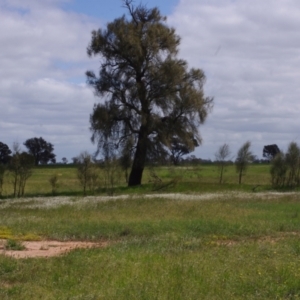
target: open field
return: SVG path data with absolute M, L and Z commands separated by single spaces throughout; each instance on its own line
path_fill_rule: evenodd
M 194 192 L 208 192 L 238 190 L 250 191 L 258 185 L 257 191 L 270 190 L 270 177 L 269 170 L 270 166 L 267 164 L 252 164 L 243 178 L 243 184 L 238 186 L 238 177 L 234 165 L 227 166 L 224 173 L 224 184 L 218 184 L 219 178 L 219 168 L 215 165 L 204 165 L 184 167 L 158 167 L 154 169 L 156 175 L 162 180 L 162 184 L 156 186 L 153 182 L 149 168 L 145 169 L 143 177 L 143 186 L 136 188 L 127 188 L 125 180 L 124 172 L 118 170 L 115 175 L 115 182 L 113 190 L 114 194 L 135 193 L 143 194 L 154 191 L 167 192 L 181 192 L 185 193 Z M 82 195 L 82 189 L 77 178 L 76 167 L 71 165 L 51 165 L 47 166 L 40 166 L 32 170 L 33 174 L 27 181 L 25 192 L 25 196 L 52 196 L 49 178 L 53 175 L 58 175 L 58 184 L 57 195 L 72 195 L 77 196 Z M 95 194 L 107 194 L 111 189 L 107 187 L 104 170 L 100 170 L 100 182 Z M 11 196 L 13 191 L 10 177 L 6 176 L 2 193 L 4 198 Z M 171 181 L 176 181 L 175 185 L 168 185 Z
M 227 193 L 177 195 L 160 194 L 145 196 L 133 195 L 110 197 L 55 197 L 14 199 L 2 200 L 0 204 L 0 238 L 8 238 L 19 241 L 23 239 L 70 241 L 106 242 L 106 247 L 87 249 L 78 249 L 58 257 L 17 259 L 0 255 L 0 299 L 7 299 L 264 299 L 300 299 L 300 205 L 298 193 L 248 193 L 231 191 Z
M 166 299 L 300 299 L 300 194 L 295 190 L 287 192 L 272 191 L 269 182 L 268 165 L 251 166 L 241 186 L 237 185 L 237 177 L 234 167 L 228 167 L 225 176 L 225 184 L 218 185 L 218 168 L 210 165 L 193 168 L 159 168 L 154 171 L 163 180 L 160 187 L 150 182 L 146 170 L 143 187 L 127 189 L 121 175 L 112 196 L 108 196 L 104 185 L 94 194 L 84 198 L 76 178 L 76 169 L 70 166 L 37 168 L 28 182 L 26 193 L 29 197 L 19 199 L 5 198 L 0 201 L 0 240 L 5 240 L 13 247 L 27 245 L 24 241 L 41 241 L 40 250 L 46 251 L 50 247 L 60 247 L 62 242 L 83 242 L 88 248 L 77 249 L 55 257 L 32 257 L 17 259 L 4 255 L 13 248 L 8 248 L 0 254 L 0 299 Z M 58 196 L 53 197 L 48 179 L 54 172 L 60 176 Z M 5 192 L 10 196 L 10 185 L 5 185 Z M 167 184 L 179 177 L 177 184 Z

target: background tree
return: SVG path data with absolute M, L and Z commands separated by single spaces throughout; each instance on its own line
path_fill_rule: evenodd
M 123 3 L 128 12 L 128 19 L 125 15 L 108 24 L 105 30 L 100 29 L 92 32 L 92 38 L 87 50 L 89 56 L 100 55 L 102 60 L 98 77 L 93 71 L 86 72 L 88 83 L 94 88 L 97 95 L 106 97 L 107 101 L 102 104 L 96 104 L 90 118 L 92 134 L 92 141 L 97 143 L 99 151 L 107 143 L 113 143 L 118 147 L 122 148 L 128 139 L 132 139 L 134 143 L 134 149 L 132 166 L 128 182 L 129 186 L 140 185 L 149 149 L 161 149 L 166 148 L 170 150 L 173 138 L 177 138 L 190 149 L 194 142 L 189 137 L 193 136 L 199 144 L 201 140 L 197 127 L 204 122 L 212 105 L 212 98 L 204 97 L 203 87 L 206 77 L 201 69 L 188 70 L 187 62 L 176 57 L 180 40 L 174 29 L 167 26 L 165 22 L 166 18 L 161 16 L 157 8 L 149 9 L 141 5 L 133 8 L 131 0 L 127 0 Z
M 42 164 L 46 164 L 49 162 L 55 163 L 56 162 L 55 157 L 57 156 L 53 153 L 54 149 L 52 144 L 45 141 L 42 137 L 38 138 L 35 137 L 30 139 L 26 140 L 24 144 L 28 150 L 29 154 L 33 156 L 35 161 L 35 165 Z
M 68 162 L 68 159 L 65 157 L 62 158 L 62 163 L 65 164 L 69 163 Z
M 12 152 L 7 145 L 1 142 L 0 143 L 0 164 L 4 164 L 4 165 L 8 163 L 11 157 L 11 154 Z
M 3 186 L 4 182 L 4 178 L 7 170 L 7 165 L 11 158 L 11 154 L 12 152 L 7 145 L 1 142 L 0 143 L 0 196 L 2 196 Z
M 243 144 L 241 148 L 238 150 L 237 157 L 235 163 L 239 178 L 239 183 L 240 185 L 242 181 L 242 177 L 245 173 L 248 167 L 249 163 L 250 163 L 253 161 L 254 157 L 250 149 L 251 145 L 251 143 L 252 142 L 248 141 L 247 142 Z
M 272 183 L 273 187 L 292 187 L 299 186 L 300 182 L 300 149 L 296 142 L 291 142 L 288 147 L 287 153 L 279 152 L 271 161 L 271 166 L 270 170 Z
M 78 162 L 78 157 L 73 157 L 72 159 L 72 163 L 75 164 L 79 163 Z
M 170 153 L 171 151 L 170 159 L 174 165 L 178 165 L 183 156 L 188 154 L 193 151 L 195 147 L 199 146 L 199 144 L 197 140 L 193 138 L 192 139 L 193 142 L 189 144 L 183 143 L 181 141 L 178 137 L 175 137 L 172 139 Z
M 282 152 L 278 152 L 272 160 L 271 163 L 271 167 L 270 169 L 272 186 L 275 187 L 283 187 L 285 184 L 286 179 L 286 175 L 288 168 L 286 162 L 285 154 Z
M 270 161 L 279 153 L 280 153 L 280 150 L 276 144 L 271 144 L 273 145 L 268 145 L 264 146 L 263 151 L 263 157 L 264 157 Z
M 99 176 L 97 167 L 94 162 L 92 157 L 88 152 L 84 151 L 77 157 L 77 175 L 80 183 L 83 189 L 83 192 L 85 196 L 88 189 L 93 192 L 94 192 L 95 188 L 98 183 L 98 176 Z
M 300 161 L 300 149 L 296 142 L 291 142 L 288 147 L 288 150 L 285 156 L 286 165 L 287 169 L 287 175 L 286 182 L 287 186 L 294 187 L 292 186 L 299 185 Z
M 225 143 L 226 144 L 221 145 L 218 150 L 215 154 L 216 162 L 218 165 L 220 170 L 219 183 L 221 184 L 223 180 L 223 172 L 226 165 L 226 159 L 228 159 L 231 153 L 229 147 L 229 145 Z
M 13 155 L 9 163 L 8 168 L 12 178 L 13 192 L 13 196 L 16 197 L 20 197 L 24 196 L 26 183 L 28 179 L 32 174 L 32 168 L 34 165 L 34 157 L 31 155 L 25 152 L 20 152 L 18 146 L 15 147 L 16 151 Z
M 103 168 L 104 172 L 105 186 L 106 190 L 109 195 L 113 195 L 114 193 L 115 187 L 120 178 L 120 166 L 123 167 L 120 164 L 120 159 L 118 159 L 119 153 L 118 149 L 117 149 L 113 143 L 107 143 L 102 150 L 102 154 L 104 158 L 103 161 Z M 122 155 L 121 158 L 122 160 Z

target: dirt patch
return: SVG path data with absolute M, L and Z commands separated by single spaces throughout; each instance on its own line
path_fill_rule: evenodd
M 109 242 L 89 242 L 69 241 L 65 242 L 55 241 L 25 241 L 21 244 L 26 248 L 23 250 L 6 250 L 5 248 L 6 240 L 0 240 L 0 254 L 2 254 L 16 258 L 20 259 L 21 258 L 44 257 L 46 258 L 61 255 L 75 249 L 82 248 L 102 248 L 107 246 Z

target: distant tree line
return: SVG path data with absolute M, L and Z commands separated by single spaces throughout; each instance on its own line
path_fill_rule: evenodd
M 264 160 L 260 160 L 256 159 L 251 150 L 251 142 L 247 141 L 239 148 L 234 158 L 231 154 L 230 146 L 226 143 L 220 146 L 215 154 L 215 161 L 198 158 L 194 155 L 187 155 L 191 151 L 186 148 L 176 140 L 173 140 L 173 150 L 162 155 L 161 151 L 152 150 L 147 157 L 146 163 L 149 167 L 165 165 L 180 165 L 216 164 L 219 169 L 218 184 L 224 183 L 224 173 L 228 165 L 235 165 L 237 176 L 237 182 L 241 184 L 250 164 L 256 162 L 270 162 L 271 185 L 276 188 L 287 187 L 295 187 L 300 185 L 300 148 L 295 142 L 291 142 L 286 153 L 280 150 L 276 144 L 268 145 L 264 146 L 263 151 Z M 88 192 L 93 193 L 100 187 L 100 174 L 104 175 L 105 186 L 109 194 L 113 194 L 117 181 L 118 183 L 122 177 L 127 183 L 129 179 L 129 171 L 133 162 L 133 158 L 130 151 L 131 146 L 129 143 L 127 148 L 118 149 L 114 144 L 106 144 L 101 150 L 102 158 L 98 159 L 93 155 L 85 151 L 72 158 L 73 163 L 77 168 L 77 177 L 85 196 Z M 0 197 L 2 194 L 5 174 L 8 174 L 9 182 L 13 188 L 13 197 L 20 197 L 24 196 L 26 183 L 32 174 L 32 167 L 42 164 L 56 163 L 53 145 L 40 137 L 26 140 L 23 145 L 27 148 L 27 151 L 22 151 L 20 145 L 16 143 L 13 145 L 12 150 L 4 143 L 0 141 Z M 58 187 L 58 176 L 54 174 L 49 180 L 52 188 L 52 193 L 55 194 Z M 69 161 L 64 157 L 61 161 L 66 165 Z M 196 141 L 194 145 L 196 148 Z
M 52 144 L 45 141 L 42 137 L 38 138 L 34 137 L 25 141 L 23 145 L 27 148 L 27 153 L 26 151 L 22 151 L 20 146 L 17 142 L 13 146 L 11 150 L 6 143 L 0 142 L 0 196 L 2 196 L 5 175 L 7 172 L 10 176 L 10 182 L 13 188 L 13 197 L 20 197 L 24 196 L 26 183 L 28 179 L 32 174 L 32 167 L 41 164 L 55 163 L 55 159 L 54 148 Z

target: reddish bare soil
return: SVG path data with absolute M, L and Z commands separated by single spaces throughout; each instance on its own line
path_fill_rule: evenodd
M 68 241 L 69 242 L 51 241 L 25 241 L 21 243 L 26 248 L 23 250 L 6 250 L 5 248 L 6 240 L 0 240 L 0 254 L 2 254 L 16 258 L 26 258 L 39 257 L 43 257 L 47 258 L 48 257 L 57 256 L 78 248 L 95 248 L 93 247 L 100 248 L 105 247 L 109 244 L 106 242 L 95 242 L 97 243 L 90 242 Z

